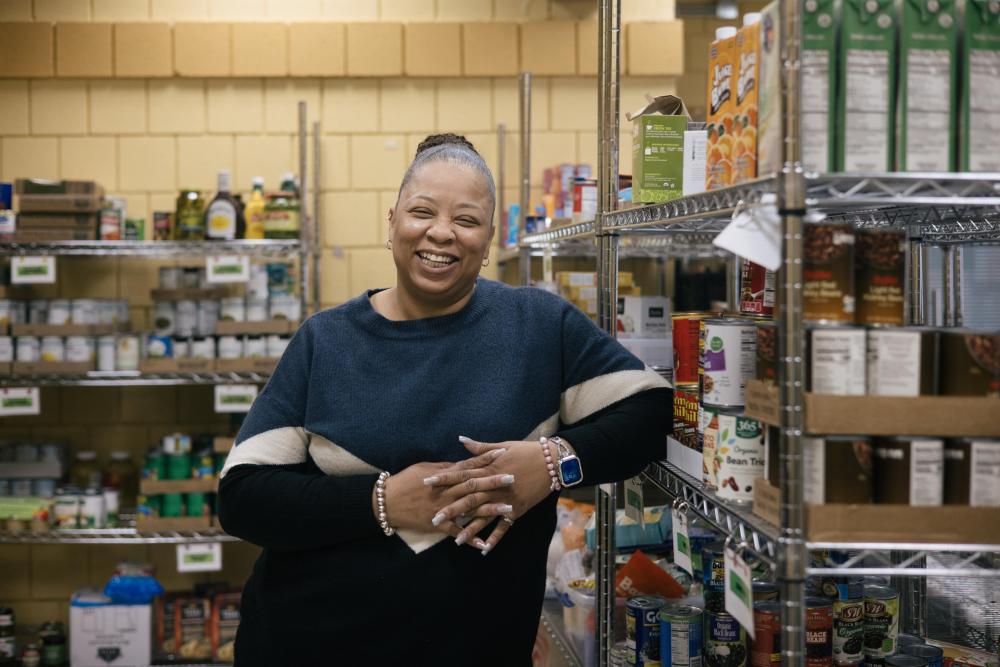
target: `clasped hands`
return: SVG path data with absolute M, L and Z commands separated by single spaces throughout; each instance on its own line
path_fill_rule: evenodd
M 468 544 L 479 549 L 484 557 L 495 547 L 518 518 L 551 493 L 550 480 L 541 448 L 537 441 L 510 441 L 498 443 L 483 443 L 460 436 L 462 443 L 474 456 L 458 463 L 417 463 L 388 478 L 385 489 L 387 520 L 395 529 L 436 530 L 454 537 L 457 544 Z M 477 535 L 495 521 L 494 527 L 485 541 Z

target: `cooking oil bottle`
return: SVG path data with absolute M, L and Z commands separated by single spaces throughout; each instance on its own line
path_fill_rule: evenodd
M 256 175 L 253 179 L 253 185 L 249 200 L 246 206 L 244 214 L 246 225 L 246 233 L 245 238 L 250 239 L 264 239 L 264 216 L 265 200 L 263 195 L 264 181 L 263 177 Z

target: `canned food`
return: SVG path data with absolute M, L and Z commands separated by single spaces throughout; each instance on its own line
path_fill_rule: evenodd
M 19 443 L 14 446 L 14 462 L 19 463 L 34 463 L 38 461 L 40 452 L 38 446 L 33 443 Z
M 846 600 L 838 599 L 833 602 L 833 658 L 837 665 L 855 663 L 862 661 L 864 657 L 863 648 L 865 632 L 864 605 L 864 598 L 860 596 L 855 598 Z
M 96 299 L 73 299 L 71 302 L 71 320 L 73 324 L 82 325 L 98 324 L 99 320 L 99 311 Z
M 183 516 L 184 512 L 184 506 L 183 495 L 179 493 L 169 493 L 160 495 L 160 502 L 159 513 L 161 517 L 168 518 L 173 518 Z
M 1000 396 L 1000 331 L 983 332 L 966 330 L 945 329 L 940 331 L 940 381 L 939 394 L 949 396 L 969 395 L 988 396 Z
M 17 497 L 27 497 L 32 495 L 32 479 L 12 479 L 10 482 L 10 487 L 11 495 Z
M 190 300 L 181 300 L 176 302 L 175 307 L 174 335 L 184 337 L 189 337 L 195 335 L 198 325 L 198 309 L 197 302 Z
M 640 667 L 644 665 L 660 665 L 659 611 L 667 604 L 667 599 L 657 596 L 638 596 L 627 599 L 625 613 L 626 628 L 625 639 L 628 664 Z
M 54 496 L 57 484 L 57 479 L 36 479 L 32 481 L 31 491 L 31 495 L 44 498 L 50 498 Z
M 12 362 L 14 359 L 14 339 L 10 336 L 0 336 L 0 362 Z
M 168 301 L 157 301 L 154 306 L 154 330 L 157 336 L 170 336 L 174 335 L 176 328 L 176 303 Z
M 287 347 L 290 342 L 290 337 L 286 336 L 269 335 L 266 340 L 266 355 L 270 358 L 278 358 L 282 356 Z
M 56 490 L 53 508 L 54 524 L 57 529 L 77 529 L 79 524 L 80 504 L 80 490 L 74 487 L 61 487 Z
M 0 298 L 0 328 L 5 328 L 11 324 L 11 313 L 12 301 L 8 299 L 4 299 Z
M 173 339 L 168 336 L 151 335 L 147 337 L 146 352 L 146 357 L 153 359 L 173 358 Z
M 805 633 L 806 655 L 806 667 L 830 667 L 833 663 L 833 607 L 829 600 L 819 597 L 809 597 L 805 599 L 806 607 Z
M 867 393 L 871 395 L 894 396 L 915 396 L 936 394 L 938 335 L 934 329 L 907 327 L 878 327 L 867 331 Z
M 872 502 L 873 492 L 872 467 L 872 447 L 869 439 L 861 436 L 802 437 L 802 450 L 804 474 L 804 500 L 808 503 L 821 505 L 829 503 L 868 504 Z
M 269 295 L 268 285 L 269 279 L 267 265 L 263 264 L 251 264 L 249 275 L 249 279 L 247 283 L 245 292 L 247 300 L 266 301 Z
M 905 268 L 904 256 L 906 241 L 904 231 L 897 229 L 865 229 L 858 232 L 856 239 L 857 260 L 855 266 L 857 296 L 856 319 L 859 324 L 882 324 L 899 326 L 903 324 L 903 288 Z
M 190 493 L 184 494 L 184 500 L 186 516 L 191 517 L 202 517 L 210 515 L 210 506 L 207 500 L 207 494 L 198 492 L 199 493 Z
M 197 479 L 209 479 L 214 477 L 214 461 L 212 449 L 200 449 L 192 456 L 191 463 L 191 477 Z
M 162 504 L 161 496 L 157 496 L 137 495 L 137 513 L 142 516 L 150 518 L 156 518 L 161 516 Z
M 85 490 L 80 497 L 80 528 L 101 528 L 105 527 L 106 515 L 103 493 L 101 489 L 92 487 Z
M 659 613 L 660 660 L 664 665 L 672 667 L 700 667 L 702 663 L 703 619 L 702 610 L 697 607 L 686 605 L 671 605 L 661 609 Z
M 705 612 L 724 612 L 725 553 L 724 555 L 724 542 L 717 541 L 703 546 L 701 554 L 702 570 L 702 577 L 705 601 Z
M 270 296 L 269 307 L 270 320 L 286 320 L 296 322 L 301 318 L 301 305 L 299 300 L 295 296 L 287 295 Z
M 704 653 L 706 666 L 746 667 L 747 663 L 747 635 L 745 630 L 734 617 L 722 611 L 714 612 L 706 610 L 704 635 L 705 645 Z
M 713 490 L 717 488 L 718 471 L 717 446 L 719 424 L 718 415 L 724 409 L 708 406 L 703 403 L 699 405 L 698 432 L 697 444 L 702 453 L 703 471 L 702 483 L 705 487 Z M 729 411 L 731 415 L 741 414 L 741 409 Z
M 266 321 L 268 316 L 268 303 L 267 299 L 254 299 L 248 298 L 246 302 L 246 320 L 250 322 Z
M 116 342 L 116 348 L 115 365 L 117 370 L 126 371 L 131 371 L 138 370 L 140 354 L 139 351 L 139 341 L 138 336 L 132 335 L 122 335 L 117 337 Z
M 775 601 L 761 601 L 754 603 L 753 610 L 755 636 L 751 642 L 750 653 L 750 664 L 754 667 L 781 667 L 781 627 L 780 618 L 781 604 Z
M 48 323 L 49 300 L 35 299 L 29 302 L 27 315 L 29 324 L 44 324 Z M 66 324 L 70 322 L 68 317 L 58 324 Z
M 775 322 L 756 322 L 756 350 L 755 357 L 756 361 L 754 377 L 760 381 L 773 385 L 777 383 L 777 376 L 776 353 L 778 340 L 777 335 L 777 327 Z
M 166 469 L 166 479 L 170 480 L 189 479 L 191 475 L 192 459 L 190 453 L 169 453 L 165 455 L 166 461 L 165 467 Z
M 216 328 L 219 317 L 220 307 L 219 301 L 215 300 L 202 300 L 198 302 L 197 313 L 196 335 L 203 336 L 209 336 L 215 333 Z
M 70 323 L 71 319 L 71 311 L 70 300 L 66 299 L 57 299 L 46 302 L 38 300 L 32 302 L 31 310 L 33 321 L 36 311 L 38 318 L 42 317 L 41 313 L 35 310 L 37 308 L 41 309 L 43 303 L 47 305 L 47 311 L 45 316 L 45 320 L 48 324 L 62 326 Z
M 216 358 L 215 345 L 214 339 L 209 337 L 203 338 L 193 338 L 190 342 L 190 357 L 194 359 L 212 359 Z
M 267 343 L 265 338 L 261 336 L 247 336 L 244 341 L 245 355 L 248 358 L 263 358 L 267 357 Z
M 66 338 L 65 347 L 65 352 L 66 360 L 70 362 L 77 362 L 81 363 L 85 362 L 92 363 L 95 361 L 96 353 L 95 338 L 84 336 L 71 336 Z
M 98 323 L 105 325 L 115 325 L 119 320 L 120 310 L 119 301 L 110 299 L 103 299 L 98 301 Z
M 246 307 L 244 297 L 236 297 L 232 298 L 225 298 L 220 301 L 220 320 L 227 321 L 241 322 L 246 320 Z
M 116 367 L 117 344 L 116 337 L 112 335 L 98 337 L 97 343 L 97 370 L 107 372 L 114 371 Z
M 699 407 L 697 390 L 691 391 L 676 389 L 673 395 L 673 436 L 675 440 L 692 449 L 698 450 L 698 435 Z
M 740 301 L 739 311 L 744 314 L 773 316 L 775 308 L 775 284 L 776 274 L 762 266 L 741 257 L 740 262 L 741 266 Z
M 715 443 L 715 467 L 716 493 L 719 498 L 733 504 L 750 504 L 753 500 L 753 485 L 755 480 L 763 475 L 765 467 L 765 455 L 761 423 L 754 418 L 720 412 L 717 417 L 718 425 Z
M 803 317 L 809 321 L 854 322 L 855 316 L 854 261 L 855 232 L 852 224 L 821 222 L 804 225 L 803 246 Z
M 160 288 L 173 290 L 181 287 L 183 270 L 179 267 L 167 266 L 161 266 L 158 270 L 158 283 Z
M 807 330 L 807 343 L 809 363 L 807 369 L 807 386 L 809 391 L 816 394 L 841 395 L 865 395 L 866 341 L 866 332 L 864 328 L 839 325 L 814 325 Z
M 153 211 L 153 240 L 160 241 L 168 241 L 173 239 L 173 213 L 168 211 Z
M 934 438 L 898 437 L 876 438 L 874 449 L 873 476 L 874 488 L 873 499 L 876 504 L 908 504 L 912 506 L 940 506 L 943 500 L 944 468 L 943 440 Z
M 142 475 L 143 479 L 161 480 L 166 479 L 166 461 L 162 450 L 158 448 L 151 448 L 146 455 Z
M 864 590 L 864 625 L 865 629 L 864 642 L 864 651 L 866 660 L 879 660 L 891 655 L 896 652 L 896 641 L 899 631 L 899 595 L 897 591 L 887 586 L 866 586 Z
M 676 386 L 680 388 L 698 384 L 700 324 L 701 320 L 713 315 L 709 313 L 697 312 L 684 312 L 671 315 L 674 362 L 674 378 Z
M 183 267 L 181 270 L 180 283 L 179 287 L 186 289 L 195 289 L 201 287 L 201 270 L 196 267 Z
M 924 658 L 903 654 L 897 654 L 885 658 L 883 664 L 889 667 L 928 667 L 929 661 Z
M 45 336 L 41 339 L 40 354 L 41 361 L 50 362 L 61 362 L 65 361 L 65 343 L 63 339 L 57 336 Z
M 39 338 L 34 336 L 17 336 L 15 342 L 15 354 L 17 362 L 35 362 L 39 361 L 40 357 L 41 344 Z
M 242 357 L 244 353 L 244 348 L 242 338 L 235 336 L 226 335 L 218 337 L 218 357 L 221 359 L 237 359 Z
M 187 339 L 175 337 L 171 339 L 173 343 L 174 358 L 190 358 L 190 341 Z
M 745 403 L 745 382 L 753 377 L 756 352 L 756 334 L 753 321 L 745 319 L 721 318 L 701 320 L 699 347 L 700 351 L 699 376 L 703 404 L 723 407 L 742 407 Z
M 773 601 L 778 599 L 778 589 L 777 585 L 771 582 L 763 581 L 753 581 L 752 584 L 754 602 Z
M 944 447 L 944 504 L 984 507 L 1000 507 L 1000 440 L 970 438 L 966 439 L 946 441 Z
M 293 265 L 287 262 L 270 262 L 266 264 L 266 269 L 268 277 L 268 296 L 272 298 L 278 296 L 285 296 L 294 294 L 296 285 L 296 279 Z
M 900 653 L 904 655 L 916 657 L 926 660 L 928 667 L 942 667 L 944 659 L 943 656 L 943 651 L 940 647 L 924 644 L 912 644 L 900 648 Z
M 120 498 L 120 494 L 118 489 L 105 487 L 102 492 L 104 500 L 105 514 L 105 525 L 112 527 L 117 527 L 119 520 Z

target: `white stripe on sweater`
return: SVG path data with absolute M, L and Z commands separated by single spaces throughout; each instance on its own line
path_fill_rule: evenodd
M 308 439 L 305 429 L 301 427 L 281 427 L 259 433 L 243 441 L 231 448 L 219 478 L 223 478 L 231 468 L 242 464 L 265 465 L 284 465 L 300 463 L 306 461 L 306 450 Z
M 654 371 L 648 367 L 642 370 L 631 370 L 608 373 L 583 382 L 568 389 L 562 394 L 560 414 L 564 424 L 571 425 L 617 402 L 646 390 L 657 388 L 670 388 L 671 384 Z

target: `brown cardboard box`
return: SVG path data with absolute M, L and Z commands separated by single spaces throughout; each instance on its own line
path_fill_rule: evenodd
M 47 361 L 40 361 L 38 362 L 14 362 L 12 365 L 12 371 L 14 375 L 23 374 L 33 374 L 42 375 L 46 374 L 67 375 L 83 374 L 95 370 L 95 362 L 69 362 Z
M 272 373 L 278 362 L 278 358 L 240 358 L 238 359 L 219 359 L 215 361 L 215 370 L 222 372 L 241 372 Z
M 123 331 L 128 331 L 131 327 L 126 323 L 121 325 L 107 324 L 81 325 L 73 324 L 59 325 L 37 324 L 11 324 L 11 336 L 91 336 L 108 335 Z
M 85 194 L 104 195 L 104 189 L 94 181 L 84 180 L 61 180 L 39 179 L 15 179 L 15 193 L 20 195 L 25 194 Z
M 70 227 L 37 227 L 16 231 L 13 241 L 23 243 L 58 241 L 70 240 L 75 241 L 95 240 L 96 236 L 96 226 L 76 228 Z
M 18 230 L 41 228 L 59 228 L 63 227 L 75 229 L 84 229 L 88 228 L 92 231 L 96 231 L 97 225 L 97 216 L 93 213 L 20 213 L 17 219 Z
M 298 323 L 285 320 L 269 320 L 254 322 L 240 322 L 224 320 L 219 320 L 216 325 L 215 335 L 263 335 L 270 334 L 285 335 L 293 333 L 298 327 Z
M 216 361 L 211 359 L 192 359 L 188 358 L 178 359 L 167 358 L 155 359 L 147 359 L 140 360 L 140 371 L 144 373 L 163 373 L 206 372 L 214 370 Z
M 143 479 L 140 482 L 140 494 L 149 495 L 173 493 L 216 493 L 218 486 L 218 480 L 214 478 L 202 479 L 164 480 Z
M 210 516 L 197 517 L 155 518 L 138 515 L 136 521 L 136 529 L 141 532 L 186 531 L 205 531 L 210 529 L 212 525 Z
M 217 288 L 189 288 L 167 289 L 158 288 L 151 290 L 151 299 L 156 301 L 205 300 L 225 298 L 228 293 L 225 287 L 219 287 Z
M 103 206 L 103 194 L 98 193 L 90 194 L 27 194 L 19 195 L 18 202 L 18 212 L 43 212 L 47 213 L 58 212 L 78 213 L 83 212 L 96 213 Z

